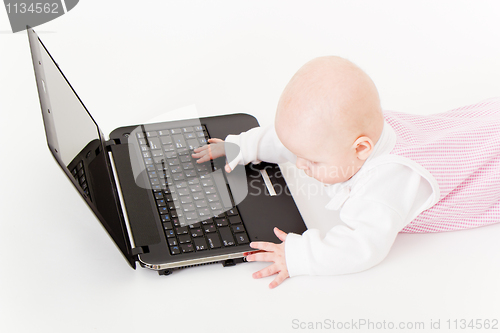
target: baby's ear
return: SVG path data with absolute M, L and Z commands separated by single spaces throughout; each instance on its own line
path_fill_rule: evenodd
M 366 136 L 361 136 L 363 137 L 360 137 L 355 141 L 353 146 L 355 146 L 357 158 L 361 160 L 366 160 L 370 155 L 373 150 L 374 146 L 373 142 L 370 138 Z

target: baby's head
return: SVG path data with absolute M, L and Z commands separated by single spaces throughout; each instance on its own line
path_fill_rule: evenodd
M 277 135 L 286 148 L 297 156 L 297 167 L 304 170 L 306 174 L 324 183 L 333 184 L 348 180 L 359 170 L 372 151 L 381 134 L 384 122 L 377 90 L 369 76 L 358 67 L 349 61 L 339 57 L 329 56 L 314 59 L 303 66 L 292 78 L 284 90 L 278 104 L 275 123 Z

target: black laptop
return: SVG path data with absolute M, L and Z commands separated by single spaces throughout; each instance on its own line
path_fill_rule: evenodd
M 205 144 L 210 137 L 223 138 L 230 134 L 237 134 L 259 125 L 255 118 L 246 113 L 123 127 L 113 130 L 107 140 L 33 29 L 27 29 L 45 129 L 49 148 L 56 160 L 113 240 L 134 270 L 137 262 L 142 266 L 156 271 L 166 276 L 176 269 L 212 263 L 221 263 L 226 267 L 245 261 L 244 253 L 254 250 L 248 246 L 251 241 L 279 241 L 272 232 L 275 225 L 286 232 L 303 233 L 306 228 L 277 165 L 266 163 L 236 167 L 231 173 L 224 173 L 225 156 L 209 162 L 197 163 L 191 156 L 192 150 Z M 232 154 L 238 156 L 238 148 L 234 147 Z M 231 159 L 226 146 L 227 159 Z

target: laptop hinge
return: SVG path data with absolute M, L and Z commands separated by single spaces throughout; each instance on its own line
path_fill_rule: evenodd
M 148 246 L 142 246 L 140 247 L 132 248 L 131 251 L 132 256 L 136 259 L 139 254 L 149 253 L 149 249 Z
M 105 147 L 108 152 L 110 152 L 112 146 L 120 144 L 120 141 L 119 140 L 111 139 L 107 141 L 105 141 Z

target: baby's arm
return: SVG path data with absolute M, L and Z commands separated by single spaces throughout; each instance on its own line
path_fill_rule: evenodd
M 226 172 L 230 171 L 238 164 L 245 165 L 249 163 L 258 163 L 262 161 L 273 163 L 283 163 L 288 161 L 295 163 L 296 157 L 282 145 L 275 132 L 274 125 L 270 125 L 263 127 L 257 127 L 241 133 L 238 135 L 228 135 L 224 141 L 217 139 L 210 139 L 208 145 L 198 148 L 194 150 L 193 158 L 198 158 L 200 163 L 225 155 L 224 142 L 236 145 L 238 147 L 239 153 L 234 154 L 235 156 L 228 157 L 228 165 L 226 165 Z

